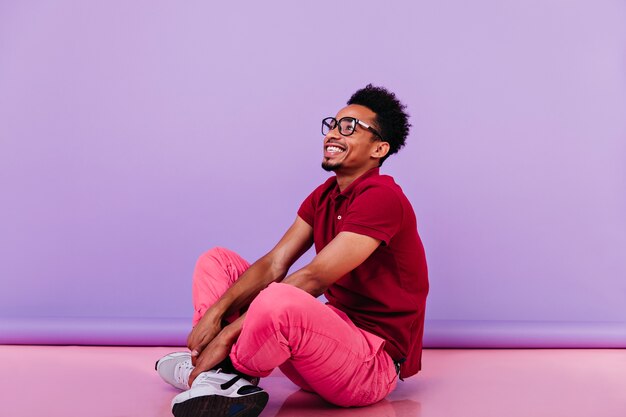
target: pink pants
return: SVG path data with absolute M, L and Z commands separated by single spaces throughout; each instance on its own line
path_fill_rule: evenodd
M 230 358 L 237 369 L 248 375 L 262 377 L 269 375 L 275 367 L 279 367 L 286 376 L 304 390 L 315 392 L 328 401 L 341 406 L 364 406 L 380 401 L 395 388 L 397 382 L 395 366 L 391 358 L 382 348 L 384 340 L 355 326 L 343 312 L 323 303 L 299 288 L 284 283 L 272 283 L 257 296 L 250 305 L 238 340 L 231 351 Z M 194 326 L 208 309 L 228 289 L 249 266 L 248 262 L 232 251 L 222 248 L 214 248 L 203 254 L 198 260 L 193 277 Z

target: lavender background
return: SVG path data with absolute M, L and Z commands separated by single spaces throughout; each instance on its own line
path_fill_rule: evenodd
M 337 113 L 352 92 L 370 82 L 391 88 L 408 106 L 414 126 L 406 148 L 387 162 L 382 170 L 396 177 L 415 207 L 429 262 L 431 283 L 425 339 L 428 346 L 556 347 L 561 346 L 626 346 L 626 2 L 603 0 L 376 2 L 258 2 L 78 1 L 0 1 L 0 343 L 182 344 L 190 324 L 190 277 L 197 255 L 215 245 L 227 246 L 253 261 L 271 248 L 294 219 L 299 202 L 328 175 L 321 170 L 320 118 Z

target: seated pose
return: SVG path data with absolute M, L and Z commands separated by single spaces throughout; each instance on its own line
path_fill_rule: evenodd
M 199 258 L 193 277 L 194 319 L 187 343 L 190 352 L 173 353 L 162 358 L 155 365 L 163 380 L 185 391 L 173 398 L 173 413 L 176 417 L 233 416 L 258 416 L 268 401 L 268 393 L 257 386 L 259 378 L 267 376 L 277 367 L 292 381 L 304 390 L 314 392 L 329 402 L 344 407 L 369 405 L 380 401 L 396 387 L 397 381 L 415 374 L 421 369 L 422 336 L 428 283 L 426 261 L 412 206 L 392 177 L 379 174 L 379 166 L 404 145 L 410 126 L 404 105 L 387 89 L 369 85 L 354 94 L 336 116 L 323 119 L 323 169 L 335 174 L 312 192 L 300 206 L 295 221 L 271 251 L 251 265 L 235 253 L 224 248 L 213 248 Z M 307 265 L 289 275 L 288 270 L 314 243 L 317 256 Z M 315 298 L 323 294 L 329 302 L 325 304 Z

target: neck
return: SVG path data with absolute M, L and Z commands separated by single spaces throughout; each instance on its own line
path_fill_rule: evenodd
M 336 179 L 340 192 L 342 192 L 353 182 L 362 175 L 371 169 L 378 167 L 376 166 L 369 166 L 352 172 L 348 172 L 336 171 Z

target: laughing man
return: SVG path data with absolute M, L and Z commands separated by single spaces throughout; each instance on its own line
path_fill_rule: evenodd
M 259 378 L 268 376 L 276 366 L 292 381 L 304 390 L 314 392 L 329 402 L 344 407 L 369 405 L 380 401 L 396 387 L 397 381 L 415 374 L 420 370 L 425 307 L 428 285 L 426 261 L 412 206 L 392 177 L 378 173 L 384 161 L 403 147 L 410 127 L 404 105 L 387 89 L 369 85 L 354 94 L 337 114 L 322 120 L 323 148 L 322 168 L 334 174 L 303 201 L 291 226 L 273 249 L 251 265 L 234 252 L 223 248 L 213 248 L 199 258 L 193 277 L 193 297 L 195 312 L 187 342 L 190 352 L 171 353 L 157 362 L 157 370 L 164 380 L 184 391 L 173 399 L 173 414 L 177 417 L 232 416 L 257 417 L 268 400 L 268 393 L 257 385 Z M 317 254 L 308 265 L 290 274 L 288 270 L 313 244 Z M 316 298 L 323 294 L 329 302 L 324 304 Z

